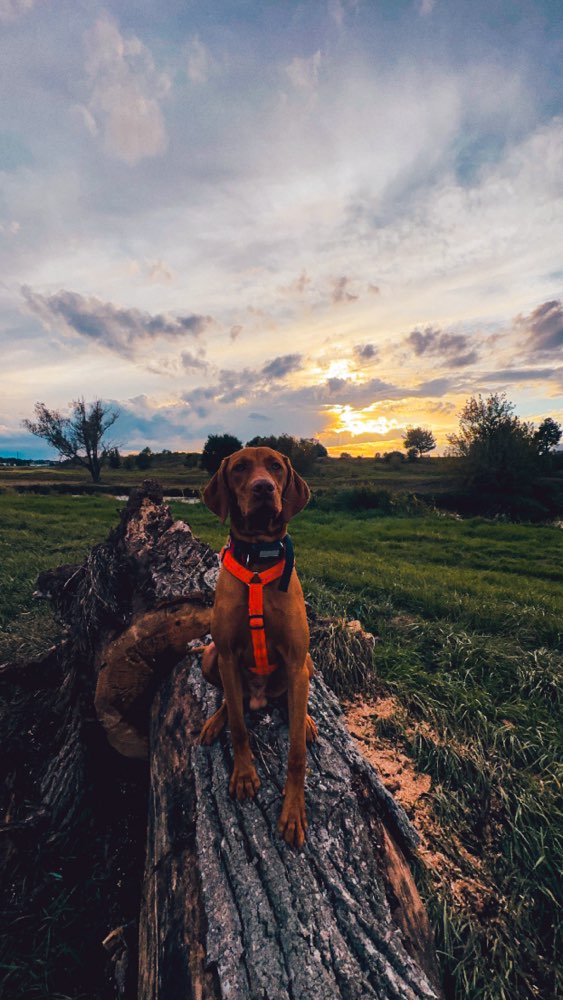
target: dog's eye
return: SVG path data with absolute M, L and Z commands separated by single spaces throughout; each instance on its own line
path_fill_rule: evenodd
M 241 461 L 235 464 L 233 468 L 233 471 L 237 471 L 238 472 L 243 471 L 245 467 L 245 463 Z
M 277 461 L 273 461 L 271 465 L 271 468 L 276 471 L 280 470 L 282 467 L 281 463 Z

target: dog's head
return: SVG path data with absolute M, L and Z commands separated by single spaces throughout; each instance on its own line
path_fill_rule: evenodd
M 305 507 L 310 497 L 310 491 L 304 480 L 296 473 L 287 457 L 268 447 L 247 447 L 234 453 L 222 461 L 220 468 L 211 479 L 203 494 L 205 505 L 224 522 L 229 513 L 232 526 L 243 533 L 254 534 L 258 532 L 270 536 L 282 533 L 290 519 Z

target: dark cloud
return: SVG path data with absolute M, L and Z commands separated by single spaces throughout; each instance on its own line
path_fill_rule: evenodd
M 376 346 L 368 343 L 368 344 L 354 345 L 354 353 L 357 358 L 362 361 L 367 361 L 375 359 L 378 355 L 378 350 Z
M 262 369 L 262 375 L 275 379 L 281 379 L 291 372 L 299 370 L 302 366 L 302 355 L 298 353 L 275 357 L 271 362 L 267 363 Z
M 451 367 L 465 367 L 477 362 L 479 357 L 477 352 L 473 350 L 466 353 L 465 354 L 455 355 L 447 359 L 448 363 Z
M 209 366 L 207 362 L 200 357 L 196 356 L 189 352 L 183 352 L 181 356 L 182 365 L 185 371 L 196 370 L 207 370 Z
M 348 290 L 351 280 L 348 276 L 343 276 L 338 278 L 333 279 L 331 283 L 332 287 L 331 300 L 333 304 L 344 302 L 356 301 L 360 296 Z
M 538 352 L 547 353 L 560 349 L 563 345 L 563 305 L 561 300 L 551 300 L 540 305 L 528 316 L 519 315 L 514 322 L 516 328 L 524 331 L 528 334 L 526 346 Z
M 231 327 L 230 334 L 230 338 L 233 342 L 237 340 L 243 330 L 243 325 L 238 324 Z
M 47 328 L 65 328 L 102 345 L 127 358 L 133 358 L 142 344 L 160 337 L 181 339 L 185 337 L 198 337 L 214 324 L 213 317 L 192 314 L 173 316 L 166 314 L 150 314 L 134 308 L 121 308 L 93 297 L 87 297 L 63 290 L 51 296 L 45 296 L 35 292 L 27 286 L 22 286 L 22 293 L 29 307 L 40 319 Z
M 428 327 L 423 331 L 415 329 L 406 337 L 406 342 L 414 351 L 415 355 L 419 356 L 423 355 L 440 356 L 444 362 L 453 367 L 464 367 L 474 363 L 479 359 L 476 351 L 471 349 L 469 338 L 465 335 L 444 333 L 438 329 Z
M 377 295 L 380 294 L 380 287 L 372 283 L 368 283 L 368 284 L 367 288 L 369 293 L 373 295 Z
M 272 419 L 266 415 L 256 412 L 248 412 L 248 418 L 252 420 L 259 421 L 269 421 Z
M 487 382 L 496 382 L 500 381 L 505 382 L 515 382 L 539 380 L 544 380 L 563 373 L 563 368 L 550 368 L 536 369 L 528 368 L 518 369 L 506 369 L 488 373 L 480 376 L 481 380 Z

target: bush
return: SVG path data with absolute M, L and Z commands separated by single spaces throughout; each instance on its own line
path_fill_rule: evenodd
M 377 512 L 380 516 L 415 515 L 424 512 L 428 512 L 428 508 L 412 494 L 395 493 L 385 489 L 378 489 L 368 485 L 361 485 L 334 491 L 315 491 L 309 506 L 315 508 L 328 511 L 339 510 L 357 512 Z
M 402 452 L 396 450 L 394 451 L 386 452 L 383 456 L 383 461 L 389 465 L 392 469 L 396 469 L 400 468 L 402 464 L 405 460 L 405 457 Z

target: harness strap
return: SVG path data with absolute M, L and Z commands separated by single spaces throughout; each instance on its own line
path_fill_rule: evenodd
M 234 576 L 248 586 L 249 590 L 248 610 L 249 614 L 249 626 L 252 640 L 255 666 L 248 668 L 253 672 L 260 675 L 267 675 L 277 670 L 277 665 L 268 663 L 268 659 L 263 612 L 263 588 L 283 575 L 285 568 L 285 560 L 282 560 L 271 567 L 260 572 L 253 572 L 240 565 L 234 558 L 227 544 L 221 551 L 221 559 L 226 569 Z

